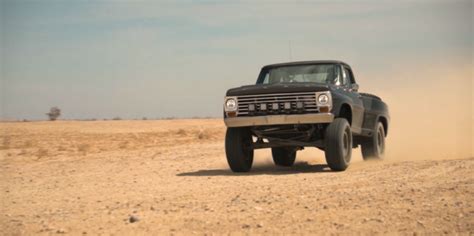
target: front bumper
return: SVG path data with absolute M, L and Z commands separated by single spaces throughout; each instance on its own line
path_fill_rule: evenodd
M 253 116 L 254 117 L 230 117 L 224 118 L 225 125 L 228 127 L 235 127 L 256 126 L 273 125 L 296 124 L 302 124 L 325 123 L 331 123 L 334 119 L 334 115 L 331 113 L 318 113 L 316 114 L 303 114 L 281 115 Z

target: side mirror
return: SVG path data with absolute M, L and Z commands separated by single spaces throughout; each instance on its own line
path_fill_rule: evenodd
M 351 85 L 351 90 L 357 92 L 359 89 L 359 85 L 355 83 L 354 83 L 352 84 Z

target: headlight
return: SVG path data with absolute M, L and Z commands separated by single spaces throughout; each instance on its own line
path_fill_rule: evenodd
M 331 109 L 333 104 L 332 103 L 332 99 L 331 92 L 329 91 L 325 91 L 323 92 L 316 92 L 316 102 L 318 107 L 325 107 L 329 108 L 329 110 Z
M 328 95 L 324 94 L 322 94 L 318 96 L 318 104 L 323 105 L 325 105 L 329 103 L 329 99 Z
M 226 98 L 224 106 L 224 110 L 227 111 L 236 111 L 237 109 L 237 102 L 236 98 L 230 97 L 232 98 Z

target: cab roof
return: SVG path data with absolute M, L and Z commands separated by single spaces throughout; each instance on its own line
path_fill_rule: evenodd
M 286 66 L 308 65 L 319 64 L 341 64 L 349 68 L 352 68 L 346 63 L 341 61 L 335 60 L 313 60 L 311 61 L 301 61 L 289 62 L 279 63 L 266 65 L 261 69 L 265 69 L 272 68 Z

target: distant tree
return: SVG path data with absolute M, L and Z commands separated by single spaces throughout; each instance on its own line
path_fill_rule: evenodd
M 57 120 L 57 119 L 61 114 L 61 110 L 57 107 L 53 107 L 51 108 L 49 113 L 46 113 L 46 114 L 49 118 L 49 120 L 53 121 Z

